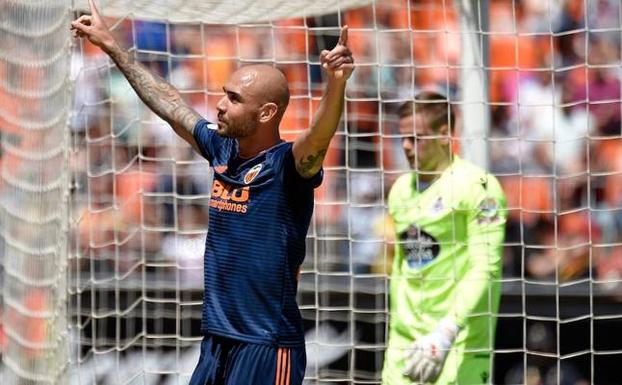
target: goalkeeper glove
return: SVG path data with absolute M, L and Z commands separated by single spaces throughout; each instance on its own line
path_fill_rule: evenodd
M 434 331 L 416 340 L 405 356 L 406 365 L 403 374 L 412 381 L 422 383 L 434 382 L 438 377 L 442 369 L 447 356 L 460 329 L 456 323 L 448 319 L 442 319 Z

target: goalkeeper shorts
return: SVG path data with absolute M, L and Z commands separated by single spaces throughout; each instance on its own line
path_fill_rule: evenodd
M 192 375 L 189 385 L 302 385 L 306 366 L 306 358 L 305 347 L 287 348 L 249 343 L 215 335 L 205 335 L 201 345 L 199 361 Z

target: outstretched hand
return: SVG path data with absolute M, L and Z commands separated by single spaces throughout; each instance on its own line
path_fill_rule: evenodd
M 320 61 L 322 66 L 327 72 L 330 79 L 345 81 L 350 77 L 354 69 L 354 61 L 351 50 L 347 47 L 348 35 L 348 26 L 342 27 L 338 43 L 331 51 L 323 50 L 320 54 Z
M 93 0 L 89 0 L 91 15 L 82 15 L 71 23 L 71 27 L 74 37 L 86 38 L 93 44 L 105 50 L 113 46 L 116 42 L 100 14 Z

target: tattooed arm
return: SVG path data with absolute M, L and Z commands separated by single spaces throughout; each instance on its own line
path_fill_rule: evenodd
M 185 103 L 177 89 L 160 77 L 150 72 L 143 66 L 135 60 L 134 56 L 121 48 L 113 37 L 94 4 L 93 0 L 89 0 L 91 15 L 84 15 L 72 22 L 71 27 L 76 37 L 86 37 L 90 42 L 99 47 L 110 56 L 120 70 L 125 76 L 142 101 L 155 113 L 171 125 L 175 132 L 190 144 L 196 150 L 200 152 L 193 135 L 194 128 L 201 116 Z
M 353 57 L 347 46 L 347 26 L 341 29 L 341 34 L 337 46 L 331 51 L 322 51 L 320 58 L 322 66 L 326 71 L 328 78 L 328 82 L 325 93 L 315 114 L 310 129 L 300 134 L 294 143 L 292 151 L 296 162 L 296 169 L 301 176 L 310 178 L 319 172 L 330 142 L 337 128 L 343 111 L 346 82 L 353 70 Z
M 310 129 L 303 132 L 296 138 L 292 149 L 296 165 L 296 170 L 302 177 L 309 178 L 317 174 L 321 167 L 330 142 L 337 128 L 343 110 L 345 83 L 341 84 L 333 84 L 329 82 L 325 93 L 315 114 Z
M 199 152 L 198 146 L 194 138 L 193 131 L 196 124 L 201 117 L 198 113 L 186 104 L 176 88 L 157 75 L 150 72 L 142 65 L 135 60 L 133 55 L 122 49 L 117 45 L 107 52 L 119 69 L 125 76 L 140 98 L 150 109 L 164 120 L 169 123 L 175 132 L 194 147 Z

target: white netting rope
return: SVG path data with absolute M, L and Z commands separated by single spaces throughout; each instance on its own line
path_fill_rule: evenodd
M 177 0 L 141 0 L 137 1 L 119 0 L 103 0 L 100 5 L 106 16 L 121 18 L 127 17 L 129 13 L 135 19 L 156 20 L 164 20 L 174 23 L 241 24 L 256 24 L 260 22 L 290 18 L 318 16 L 340 11 L 350 8 L 362 7 L 372 2 L 372 0 L 320 0 L 311 2 L 303 1 L 274 1 L 270 3 L 265 3 L 252 0 L 244 0 L 233 3 L 214 0 L 202 2 Z M 88 10 L 88 5 L 85 0 L 76 1 L 77 9 Z
M 2 36 L 0 40 L 0 120 L 2 136 L 2 165 L 0 175 L 0 204 L 2 215 L 2 235 L 3 247 L 1 251 L 3 299 L 0 322 L 7 340 L 0 350 L 2 354 L 0 381 L 4 384 L 61 384 L 66 382 L 67 354 L 66 271 L 68 178 L 66 144 L 70 94 L 68 65 L 71 40 L 66 26 L 70 19 L 70 1 L 56 0 L 37 3 L 22 1 L 8 1 L 1 4 L 0 29 Z
M 379 383 L 387 326 L 387 267 L 391 252 L 384 235 L 392 230 L 384 222 L 386 192 L 394 177 L 406 171 L 395 129 L 395 108 L 403 100 L 411 100 L 415 89 L 432 86 L 449 95 L 453 106 L 490 117 L 489 164 L 509 195 L 512 226 L 506 244 L 505 302 L 499 322 L 516 333 L 498 333 L 495 381 L 520 384 L 535 369 L 543 379 L 564 373 L 595 383 L 611 380 L 609 360 L 622 355 L 621 346 L 603 338 L 605 327 L 619 328 L 621 316 L 617 299 L 622 281 L 622 250 L 619 183 L 622 174 L 619 113 L 622 9 L 616 1 L 583 2 L 583 10 L 567 2 L 498 2 L 460 1 L 470 7 L 470 26 L 460 26 L 458 10 L 451 2 L 385 0 L 355 11 L 344 11 L 370 1 L 257 2 L 106 1 L 99 4 L 120 39 L 154 70 L 165 74 L 202 115 L 211 118 L 226 75 L 239 65 L 252 62 L 274 63 L 287 73 L 292 91 L 290 111 L 284 123 L 287 139 L 306 128 L 321 95 L 317 51 L 333 44 L 338 25 L 350 23 L 357 68 L 349 87 L 343 127 L 339 128 L 327 161 L 325 186 L 318 197 L 300 288 L 300 304 L 306 326 L 309 357 L 307 378 L 310 383 Z M 77 103 L 73 119 L 72 169 L 75 207 L 71 217 L 75 234 L 70 251 L 70 301 L 73 384 L 185 383 L 196 361 L 201 302 L 201 261 L 209 188 L 204 162 L 189 154 L 164 125 L 147 112 L 113 65 L 96 50 L 84 45 L 74 59 Z M 49 351 L 54 341 L 34 341 L 8 313 L 27 319 L 45 319 L 52 329 L 62 329 L 63 306 L 62 257 L 63 188 L 70 182 L 58 173 L 67 166 L 64 158 L 67 78 L 67 14 L 57 2 L 9 0 L 0 5 L 0 97 L 11 102 L 0 105 L 2 132 L 2 215 L 4 324 L 9 343 L 1 382 L 54 382 L 41 373 L 63 370 L 43 365 L 50 357 L 29 350 Z M 484 64 L 490 91 L 458 81 L 460 71 L 478 72 Z M 477 45 L 488 41 L 490 48 L 461 63 L 460 41 Z M 468 119 L 477 125 L 463 139 L 481 142 L 482 119 Z M 37 289 L 50 287 L 45 309 L 37 309 Z M 291 16 L 325 15 L 334 11 L 342 11 L 326 17 L 281 20 Z M 489 12 L 489 27 L 481 25 L 483 12 Z M 78 12 L 86 9 L 82 0 L 74 7 Z M 161 25 L 143 20 L 166 20 Z

